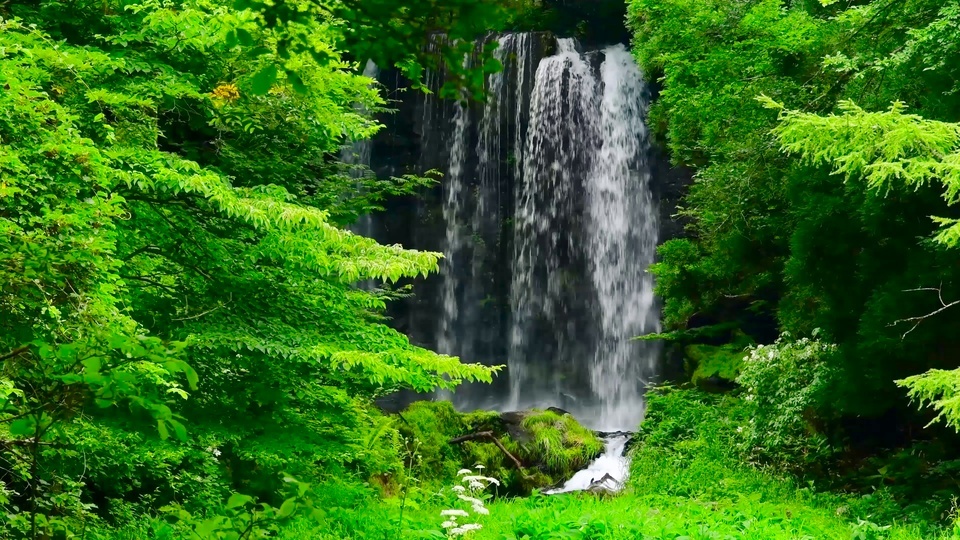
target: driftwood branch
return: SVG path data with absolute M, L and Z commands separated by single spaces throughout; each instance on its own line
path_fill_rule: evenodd
M 936 292 L 940 303 L 941 307 L 929 313 L 924 315 L 896 320 L 888 326 L 895 326 L 902 323 L 913 323 L 912 327 L 903 334 L 901 339 L 905 339 L 907 335 L 914 331 L 923 321 L 939 314 L 954 306 L 960 304 L 960 300 L 956 300 L 952 302 L 948 303 L 944 301 L 942 293 L 942 285 L 936 288 L 928 287 L 924 287 L 906 290 L 903 292 Z
M 0 355 L 0 362 L 17 356 L 29 350 L 29 346 L 22 346 L 14 349 L 7 353 Z
M 515 465 L 519 472 L 527 479 L 532 478 L 525 471 L 523 466 L 519 459 L 510 452 L 499 440 L 492 431 L 484 431 L 465 435 L 449 440 L 448 444 L 454 445 L 473 440 L 488 439 L 494 443 Z

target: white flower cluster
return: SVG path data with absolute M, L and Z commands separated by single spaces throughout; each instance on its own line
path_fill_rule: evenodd
M 459 500 L 469 504 L 473 512 L 478 515 L 488 515 L 489 511 L 480 497 L 485 489 L 491 485 L 499 486 L 500 482 L 496 479 L 479 474 L 484 467 L 477 464 L 477 473 L 468 469 L 461 469 L 458 473 L 461 483 L 466 485 L 455 485 L 450 488 L 456 493 Z M 468 523 L 462 524 L 458 522 L 458 518 L 466 518 L 471 515 L 468 511 L 460 509 L 448 509 L 441 512 L 441 516 L 447 519 L 440 525 L 445 529 L 449 537 L 462 537 L 483 527 L 477 523 Z

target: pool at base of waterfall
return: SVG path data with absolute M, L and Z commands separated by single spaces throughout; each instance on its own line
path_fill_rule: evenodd
M 632 436 L 632 433 L 619 432 L 601 435 L 605 443 L 605 449 L 602 455 L 595 460 L 585 469 L 579 471 L 561 487 L 544 491 L 544 493 L 549 495 L 580 491 L 591 491 L 607 493 L 615 493 L 622 490 L 629 474 L 629 459 L 626 453 L 626 447 Z

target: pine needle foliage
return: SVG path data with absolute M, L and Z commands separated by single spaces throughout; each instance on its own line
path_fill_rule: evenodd
M 840 113 L 824 116 L 787 109 L 765 96 L 760 99 L 767 107 L 781 109 L 780 124 L 773 130 L 784 151 L 797 155 L 814 165 L 829 165 L 834 173 L 848 178 L 863 177 L 871 189 L 887 192 L 898 182 L 916 190 L 935 184 L 942 186 L 942 198 L 949 206 L 960 202 L 960 124 L 926 119 L 918 115 L 907 113 L 904 102 L 894 102 L 886 111 L 868 112 L 847 99 L 837 103 Z M 933 221 L 942 227 L 934 239 L 938 243 L 947 247 L 960 245 L 960 219 L 933 216 Z
M 797 155 L 814 165 L 829 165 L 836 174 L 849 178 L 864 178 L 871 189 L 887 192 L 900 183 L 915 190 L 938 184 L 947 207 L 960 202 L 960 124 L 931 120 L 906 112 L 906 105 L 896 101 L 885 111 L 869 112 L 848 101 L 839 102 L 840 114 L 824 116 L 785 109 L 765 96 L 762 100 L 769 108 L 780 109 L 780 124 L 774 131 L 784 150 Z M 899 380 L 897 384 L 908 389 L 910 398 L 922 406 L 930 406 L 938 412 L 934 422 L 941 420 L 960 431 L 960 370 L 935 369 L 923 374 Z M 933 221 L 941 227 L 933 239 L 943 248 L 956 248 L 960 242 L 960 219 L 932 216 Z M 947 309 L 951 306 L 943 302 L 943 309 Z

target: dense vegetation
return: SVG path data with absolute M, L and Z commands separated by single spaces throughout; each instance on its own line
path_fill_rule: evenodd
M 435 272 L 441 255 L 382 245 L 349 232 L 349 225 L 393 195 L 409 195 L 437 181 L 428 174 L 378 179 L 336 159 L 343 145 L 375 135 L 388 104 L 375 82 L 357 74 L 360 60 L 397 68 L 413 81 L 443 63 L 447 97 L 483 99 L 483 76 L 501 68 L 491 56 L 466 68 L 461 59 L 477 36 L 496 29 L 564 29 L 602 40 L 596 23 L 557 9 L 564 0 L 315 0 L 263 2 L 256 0 L 16 0 L 0 3 L 0 538 L 443 538 L 452 535 L 454 516 L 483 525 L 474 538 L 518 539 L 721 538 L 953 539 L 960 457 L 954 428 L 960 427 L 960 271 L 954 250 L 960 245 L 960 96 L 960 2 L 951 1 L 630 0 L 628 22 L 638 60 L 659 89 L 650 124 L 675 161 L 696 173 L 680 211 L 689 233 L 662 245 L 655 269 L 669 339 L 686 361 L 692 385 L 723 393 L 666 387 L 651 397 L 648 418 L 640 429 L 627 491 L 615 499 L 539 495 L 600 453 L 600 440 L 561 411 L 460 414 L 447 403 L 421 402 L 394 416 L 379 411 L 373 399 L 401 390 L 450 389 L 465 381 L 490 381 L 497 371 L 418 348 L 387 324 L 386 304 L 408 293 L 397 282 Z M 423 53 L 435 31 L 449 35 L 439 56 Z
M 930 457 L 923 467 L 941 468 L 939 459 L 954 457 L 955 435 L 943 425 L 957 426 L 958 300 L 957 155 L 957 25 L 960 3 L 939 1 L 886 2 L 784 1 L 632 0 L 629 17 L 637 58 L 662 87 L 650 119 L 676 164 L 689 166 L 696 174 L 680 211 L 690 234 L 662 245 L 656 271 L 668 331 L 663 337 L 682 347 L 720 347 L 709 361 L 722 364 L 743 389 L 757 397 L 757 457 L 810 472 L 842 474 L 867 453 L 903 451 Z M 743 358 L 744 341 L 776 345 Z M 927 426 L 934 417 L 909 405 L 932 405 L 942 422 Z M 947 489 L 929 497 L 952 497 L 958 486 L 950 480 Z M 921 439 L 925 449 L 904 450 Z
M 779 332 L 818 338 L 839 346 L 829 366 L 837 371 L 830 404 L 838 414 L 877 416 L 903 405 L 904 391 L 893 382 L 935 368 L 956 369 L 958 310 L 944 308 L 957 298 L 955 253 L 955 170 L 957 96 L 955 82 L 957 5 L 953 2 L 825 2 L 633 0 L 630 17 L 638 59 L 663 85 L 652 119 L 676 163 L 693 167 L 697 175 L 681 211 L 689 221 L 690 237 L 665 243 L 656 272 L 665 302 L 665 320 L 673 330 L 710 326 L 740 329 L 760 342 L 771 342 Z M 909 383 L 925 398 L 937 394 L 914 378 Z M 941 379 L 941 389 L 950 393 L 948 381 Z
M 308 493 L 306 481 L 337 470 L 367 476 L 402 471 L 398 442 L 380 444 L 388 424 L 370 404 L 374 397 L 403 388 L 421 391 L 452 387 L 465 380 L 490 380 L 493 371 L 420 349 L 384 323 L 382 313 L 397 279 L 435 272 L 440 255 L 378 245 L 343 228 L 389 195 L 411 191 L 434 180 L 418 177 L 361 179 L 331 158 L 345 142 L 370 136 L 379 128 L 369 115 L 385 104 L 369 79 L 359 76 L 341 47 L 398 24 L 436 26 L 438 16 L 453 35 L 490 24 L 502 14 L 495 4 L 468 3 L 478 12 L 464 13 L 455 0 L 416 12 L 388 2 L 275 4 L 149 0 L 145 2 L 8 2 L 0 6 L 0 197 L 0 483 L 0 538 L 90 535 L 90 529 L 158 511 L 178 515 L 204 537 L 255 533 L 252 521 L 287 517 Z M 423 36 L 367 51 L 416 71 Z M 368 278 L 387 284 L 377 291 L 358 290 L 353 284 Z M 228 512 L 200 522 L 199 518 L 229 499 Z M 279 508 L 253 507 L 254 497 Z

